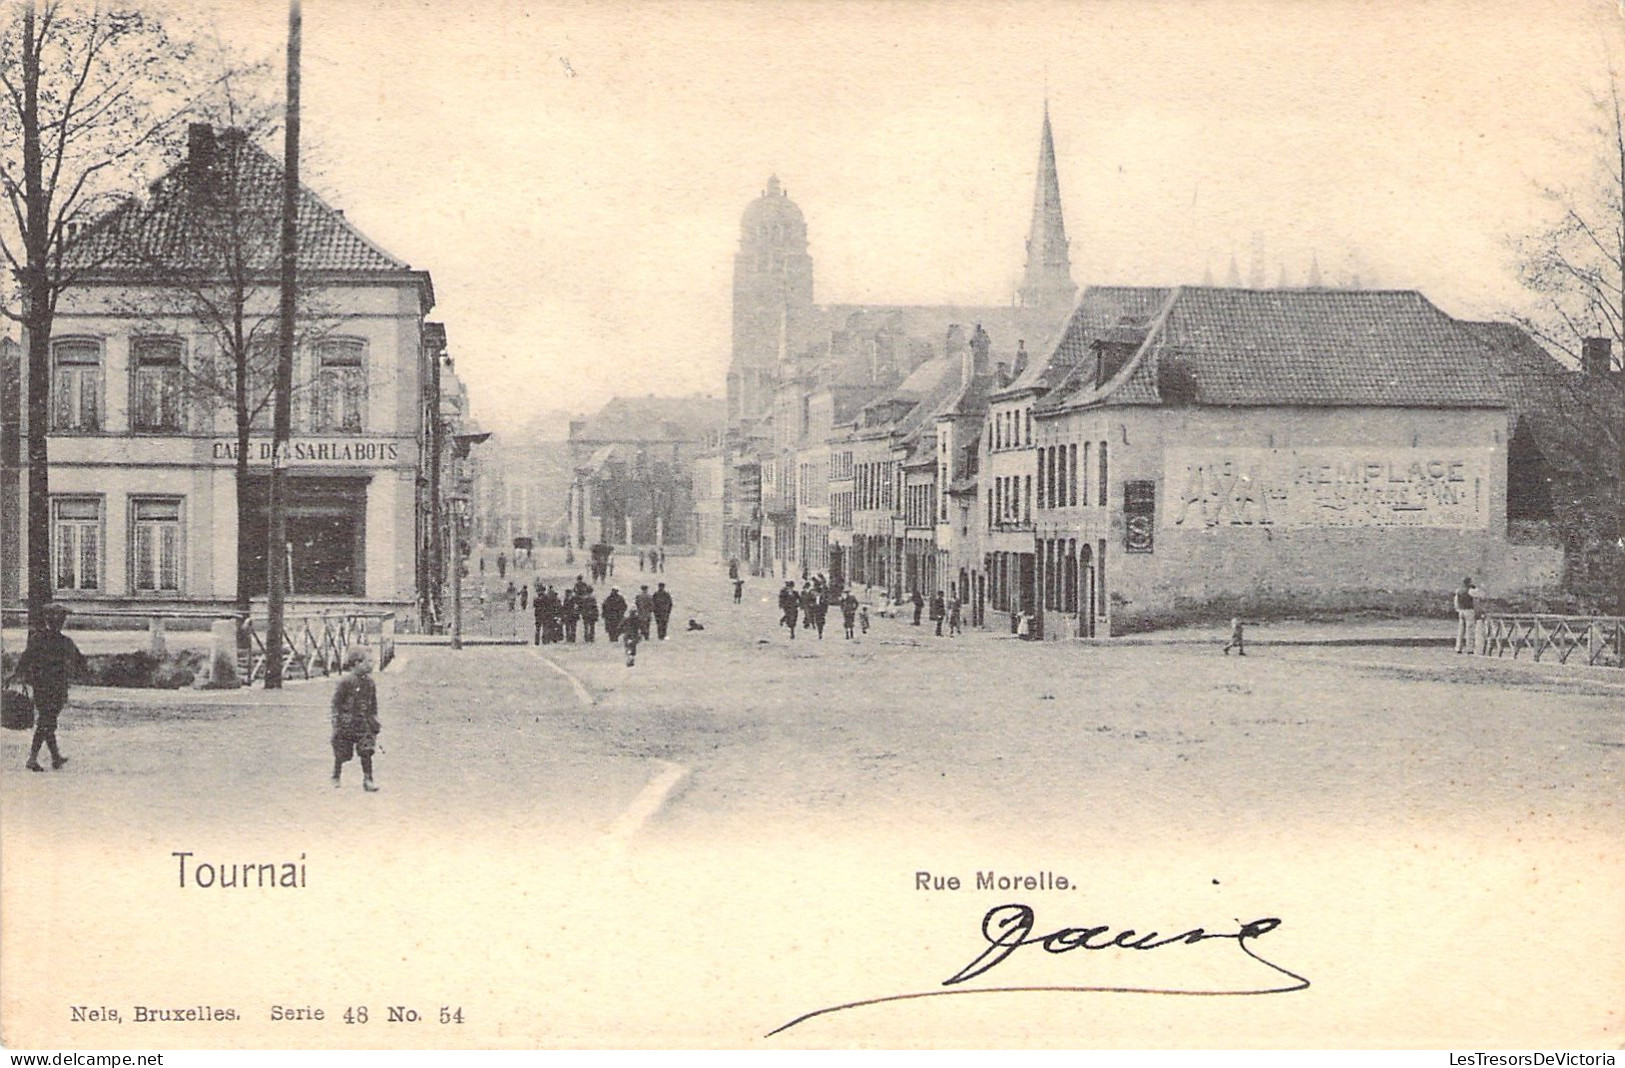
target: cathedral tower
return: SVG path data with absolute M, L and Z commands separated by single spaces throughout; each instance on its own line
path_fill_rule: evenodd
M 1027 308 L 1064 312 L 1070 310 L 1075 300 L 1077 289 L 1070 272 L 1069 243 L 1065 231 L 1051 126 L 1046 100 L 1032 218 L 1026 245 L 1026 265 L 1019 292 L 1021 305 Z
M 742 219 L 740 242 L 734 264 L 732 353 L 728 379 L 728 416 L 730 426 L 757 417 L 767 410 L 782 354 L 794 355 L 807 343 L 814 318 L 812 261 L 808 251 L 806 224 L 801 211 L 786 195 L 776 176 L 770 177 L 764 193 L 747 206 Z

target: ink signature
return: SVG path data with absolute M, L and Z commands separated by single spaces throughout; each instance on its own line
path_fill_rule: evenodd
M 1035 911 L 1025 904 L 1013 903 L 994 906 L 982 918 L 981 934 L 986 945 L 975 958 L 943 982 L 940 989 L 852 1001 L 805 1013 L 767 1033 L 769 1038 L 814 1018 L 865 1006 L 948 995 L 1031 992 L 1127 993 L 1185 996 L 1249 996 L 1289 993 L 1309 988 L 1311 981 L 1260 956 L 1249 944 L 1276 930 L 1284 921 L 1270 916 L 1242 923 L 1233 931 L 1210 931 L 1200 927 L 1165 936 L 1155 931 L 1143 935 L 1128 927 L 1114 933 L 1111 925 L 1058 928 L 1046 934 L 1034 935 Z M 1057 955 L 1080 951 L 1130 950 L 1144 952 L 1214 940 L 1232 940 L 1243 954 L 1291 981 L 1287 984 L 1240 990 L 1181 989 L 1146 987 L 1056 985 L 991 987 L 983 986 L 965 987 L 960 985 L 988 973 L 1024 946 L 1039 946 L 1048 954 Z

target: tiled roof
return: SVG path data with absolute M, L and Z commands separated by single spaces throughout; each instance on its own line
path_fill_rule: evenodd
M 1112 379 L 1098 388 L 1090 375 L 1079 374 L 1063 405 L 1164 403 L 1160 380 L 1178 372 L 1190 404 L 1258 406 L 1269 405 L 1423 407 L 1502 407 L 1501 385 L 1482 339 L 1413 291 L 1259 290 L 1184 286 L 1173 291 L 1153 322 L 1143 346 Z
M 204 175 L 185 160 L 151 186 L 147 201 L 128 200 L 98 220 L 70 250 L 70 266 L 117 270 L 144 270 L 155 265 L 206 269 L 217 264 L 225 247 L 240 246 L 254 271 L 275 272 L 280 264 L 282 164 L 250 141 L 225 130 L 215 141 L 214 187 L 238 190 L 227 202 L 242 209 L 235 237 L 219 239 L 221 212 L 212 207 Z M 297 214 L 299 269 L 315 271 L 390 272 L 411 270 L 408 264 L 376 245 L 309 189 L 301 186 Z
M 1028 346 L 1029 356 L 1036 356 L 1024 372 L 1000 392 L 1014 393 L 1032 390 L 1046 391 L 1054 389 L 1066 380 L 1070 369 L 1084 363 L 1093 364 L 1092 343 L 1102 333 L 1126 323 L 1143 325 L 1165 302 L 1171 290 L 1160 287 L 1091 286 L 1086 288 L 1057 337 L 1045 347 Z

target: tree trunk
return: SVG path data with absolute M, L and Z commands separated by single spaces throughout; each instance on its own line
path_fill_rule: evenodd
M 250 483 L 249 455 L 251 423 L 245 408 L 239 404 L 236 420 L 237 455 L 235 462 L 235 476 L 237 496 L 237 526 L 236 530 L 237 560 L 236 609 L 239 616 L 246 618 L 251 610 L 250 580 L 253 568 L 245 534 L 256 520 L 249 493 Z
M 50 507 L 47 436 L 50 428 L 50 340 L 54 308 L 48 271 L 50 235 L 44 189 L 39 104 L 40 63 L 34 3 L 24 6 L 22 62 L 23 100 L 22 124 L 27 232 L 24 236 L 26 264 L 21 282 L 28 341 L 27 357 L 28 405 L 27 438 L 28 476 L 28 562 L 28 625 L 31 632 L 43 628 L 43 610 L 52 598 Z

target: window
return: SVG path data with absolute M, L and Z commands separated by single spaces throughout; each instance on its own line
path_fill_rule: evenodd
M 1032 519 L 1033 493 L 1033 477 L 1029 474 L 1025 479 L 1024 507 L 1023 518 L 1024 521 L 1030 523 Z
M 1075 506 L 1079 503 L 1077 482 L 1079 477 L 1078 458 L 1078 447 L 1075 443 L 1068 446 L 1070 478 L 1063 477 L 1063 483 L 1066 487 L 1065 492 L 1069 493 L 1069 506 Z
M 52 430 L 96 431 L 101 429 L 102 355 L 100 342 L 88 339 L 69 339 L 54 343 L 52 350 L 54 366 L 52 408 Z
M 101 589 L 101 561 L 102 527 L 100 498 L 58 498 L 53 501 L 54 517 L 54 534 L 55 586 L 56 590 L 93 591 Z
M 135 338 L 132 343 L 133 393 L 131 411 L 131 426 L 135 431 L 177 431 L 182 429 L 183 410 L 182 403 L 184 346 L 180 339 L 164 337 Z
M 357 432 L 362 431 L 367 397 L 366 344 L 358 339 L 330 339 L 318 345 L 318 368 L 311 408 L 311 430 L 318 432 L 344 431 Z
M 130 555 L 132 571 L 131 588 L 138 592 L 158 592 L 179 593 L 181 589 L 181 503 L 179 499 L 137 499 L 132 502 L 132 529 Z
M 1083 506 L 1087 507 L 1090 503 L 1089 488 L 1090 455 L 1090 442 L 1085 442 L 1082 446 L 1082 453 L 1076 470 L 1080 484 L 1078 491 L 1080 500 Z
M 1108 442 L 1101 441 L 1099 447 L 1099 491 L 1098 502 L 1100 506 L 1104 507 L 1108 505 Z

